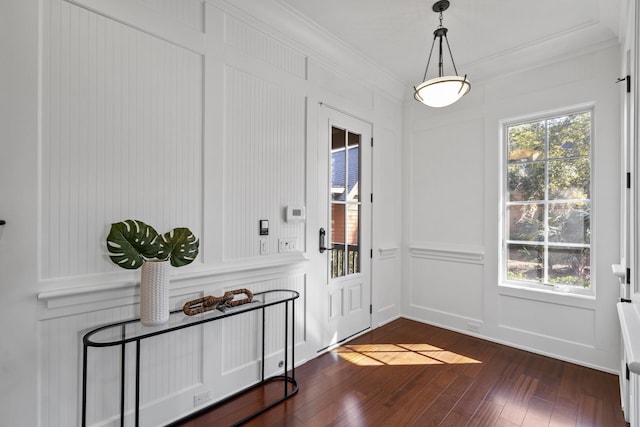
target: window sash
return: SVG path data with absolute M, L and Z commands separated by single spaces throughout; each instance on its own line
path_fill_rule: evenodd
M 592 279 L 590 272 L 592 239 L 591 234 L 593 128 L 593 110 L 589 109 L 563 112 L 548 116 L 510 122 L 503 125 L 503 140 L 505 155 L 502 168 L 504 174 L 503 185 L 504 202 L 502 203 L 503 241 L 501 260 L 504 281 L 528 284 L 554 285 L 558 283 L 590 288 Z M 553 126 L 571 117 L 578 118 L 583 115 L 588 119 L 588 138 L 575 143 L 556 138 L 554 147 L 556 151 L 567 146 L 570 153 L 566 156 L 550 155 L 550 130 L 557 131 Z M 571 185 L 561 186 L 564 182 L 553 182 L 558 189 L 550 195 L 551 168 L 560 166 L 559 162 L 571 164 L 574 170 L 588 166 L 588 185 L 578 188 Z M 537 136 L 544 135 L 544 142 L 536 144 L 534 138 L 532 148 L 519 149 L 517 144 L 511 145 L 510 136 L 528 130 L 527 125 Z M 521 277 L 509 267 L 520 263 L 543 271 L 532 278 L 530 270 L 527 277 Z M 517 178 L 511 178 L 519 173 L 523 183 L 531 179 L 532 192 L 518 195 Z M 562 276 L 552 270 L 558 265 L 568 270 L 575 268 L 579 276 Z M 575 198 L 549 197 L 566 196 L 569 191 L 583 191 L 588 197 Z M 522 208 L 518 224 L 519 230 L 513 222 L 518 207 Z M 557 263 L 563 252 L 570 261 L 563 265 Z M 576 154 L 576 146 L 579 151 L 588 148 L 588 154 Z M 543 178 L 543 188 L 535 188 L 539 182 Z M 559 218 L 550 218 L 551 214 L 557 214 Z M 530 238 L 522 239 L 528 232 Z M 528 220 L 523 224 L 519 224 L 522 219 Z M 513 251 L 521 248 L 521 254 Z M 528 213 L 523 209 L 531 206 Z M 559 279 L 550 277 L 554 273 Z M 569 216 L 575 212 L 574 218 Z

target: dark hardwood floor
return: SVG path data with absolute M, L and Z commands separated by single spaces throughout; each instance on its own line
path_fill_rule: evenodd
M 618 378 L 614 375 L 549 358 L 405 319 L 399 319 L 360 337 L 297 368 L 295 374 L 300 387 L 298 394 L 249 422 L 250 426 L 545 426 L 592 426 L 605 427 L 626 426 L 620 406 Z M 282 383 L 276 383 L 182 424 L 182 427 L 225 426 L 242 417 L 243 412 L 251 411 L 265 399 L 272 399 L 275 393 L 282 393 Z

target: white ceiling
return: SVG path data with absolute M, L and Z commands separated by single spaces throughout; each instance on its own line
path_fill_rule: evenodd
M 448 28 L 448 38 L 459 75 L 467 74 L 472 82 L 486 79 L 498 72 L 509 72 L 534 66 L 602 46 L 614 46 L 619 37 L 623 0 L 450 0 L 451 6 L 444 13 L 443 25 Z M 278 0 L 316 23 L 387 70 L 404 84 L 415 85 L 421 82 L 433 38 L 433 32 L 439 24 L 438 14 L 432 11 L 433 0 Z M 430 78 L 437 70 L 433 58 L 428 70 Z M 445 56 L 445 67 L 451 67 L 450 59 Z

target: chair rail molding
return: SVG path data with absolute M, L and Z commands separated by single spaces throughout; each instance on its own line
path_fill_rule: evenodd
M 196 289 L 206 289 L 220 288 L 248 282 L 262 281 L 285 276 L 303 274 L 304 266 L 308 259 L 301 252 L 284 256 L 263 257 L 256 260 L 248 259 L 241 262 L 228 263 L 215 267 L 202 267 L 185 272 L 175 272 L 170 276 L 172 298 L 185 294 L 191 294 Z M 139 275 L 138 271 L 107 274 L 96 277 L 78 277 L 66 280 L 54 280 L 61 287 L 39 292 L 36 299 L 44 305 L 45 311 L 65 309 L 72 310 L 74 306 L 107 308 L 131 304 L 139 293 Z M 41 318 L 51 317 L 45 313 L 41 313 Z
M 485 252 L 485 248 L 481 246 L 469 245 L 463 245 L 435 242 L 412 242 L 409 246 L 409 253 L 412 258 L 417 258 L 438 260 L 454 262 L 460 262 L 476 264 L 484 264 Z

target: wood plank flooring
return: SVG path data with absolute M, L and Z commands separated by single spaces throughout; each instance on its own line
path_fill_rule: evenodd
M 300 387 L 298 394 L 249 422 L 249 426 L 498 426 L 588 426 L 607 427 L 626 426 L 621 408 L 617 376 L 486 341 L 405 319 L 399 319 L 360 337 L 297 368 L 295 374 Z M 251 410 L 284 390 L 280 383 L 271 385 L 243 397 L 239 400 L 183 423 L 181 427 L 225 426 L 242 417 L 243 412 Z

